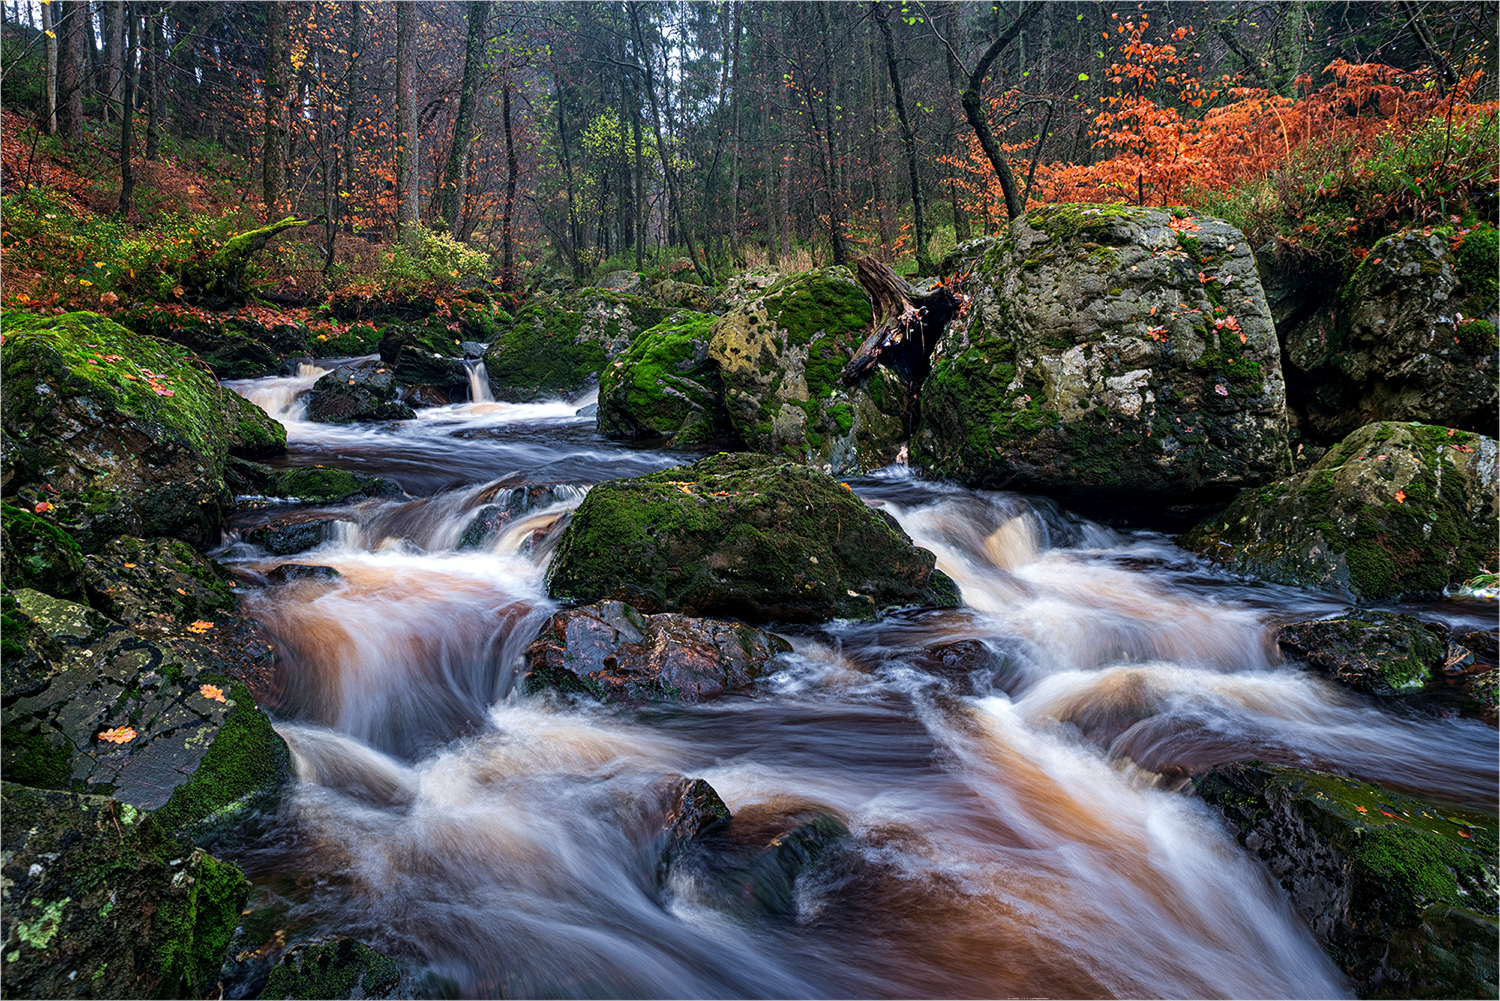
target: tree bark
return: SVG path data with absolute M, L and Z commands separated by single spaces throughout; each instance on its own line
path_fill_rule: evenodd
M 360 0 L 354 0 L 351 4 L 351 20 L 348 55 L 347 77 L 344 106 L 344 129 L 341 154 L 342 180 L 336 207 L 341 219 L 343 215 L 342 207 L 344 200 L 350 197 L 354 186 L 353 156 L 354 152 L 354 127 L 358 97 L 358 74 L 359 58 L 363 45 L 363 33 L 362 8 Z
M 507 161 L 507 178 L 502 220 L 502 254 L 501 287 L 505 292 L 514 289 L 515 277 L 513 247 L 513 210 L 517 183 L 518 163 L 514 145 L 511 110 L 510 83 L 508 79 L 503 83 L 502 98 L 502 109 Z
M 954 139 L 956 135 L 958 108 L 950 104 L 955 96 L 960 93 L 958 62 L 951 46 L 945 46 L 945 59 L 949 83 L 949 107 L 950 121 L 944 137 L 944 151 L 950 162 L 946 163 L 956 242 L 961 243 L 970 239 L 972 234 L 969 219 L 961 203 L 957 181 L 957 172 L 951 161 L 955 154 Z M 955 26 L 960 18 L 960 8 L 956 0 L 944 4 L 945 26 L 950 37 L 956 36 Z
M 467 7 L 467 37 L 462 82 L 452 141 L 442 183 L 441 215 L 447 224 L 450 234 L 457 234 L 467 173 L 468 154 L 483 61 L 489 8 L 489 0 L 470 0 Z
M 133 80 L 127 77 L 123 84 L 123 99 L 121 115 L 119 155 L 121 180 L 121 187 L 117 209 L 118 216 L 122 219 L 127 219 L 132 207 L 133 191 L 135 183 L 132 168 L 133 126 L 134 116 L 133 95 Z M 139 40 L 139 31 L 134 2 L 125 4 L 128 21 L 128 54 L 133 62 L 135 48 Z
M 83 132 L 83 93 L 86 61 L 83 24 L 88 15 L 88 0 L 53 0 L 57 5 L 54 22 L 56 32 L 59 36 L 58 57 L 58 122 L 61 133 L 74 143 L 82 142 Z
M 193 300 L 209 305 L 220 305 L 241 303 L 245 300 L 244 273 L 252 257 L 266 246 L 270 239 L 284 230 L 308 225 L 311 220 L 302 220 L 289 216 L 261 228 L 232 236 L 216 253 L 185 269 L 182 283 L 189 291 Z
M 936 269 L 928 254 L 923 198 L 918 161 L 918 152 L 915 132 L 909 122 L 896 60 L 894 41 L 889 25 L 888 11 L 879 0 L 872 0 L 871 6 L 883 38 L 886 62 L 905 147 L 913 208 L 918 272 L 924 275 L 933 273 Z
M 162 19 L 165 13 L 159 9 L 147 15 L 149 44 L 142 49 L 142 62 L 149 68 L 148 99 L 144 159 L 149 162 L 157 159 L 159 153 L 161 124 L 161 110 L 163 90 L 161 79 L 165 66 L 162 56 L 163 46 Z M 132 23 L 132 30 L 137 30 Z
M 740 59 L 743 3 L 734 3 L 731 78 L 731 167 L 729 190 L 729 238 L 730 256 L 737 267 L 741 259 L 739 232 L 739 199 L 741 142 L 740 137 Z
M 267 24 L 264 96 L 264 124 L 262 154 L 262 177 L 264 216 L 267 220 L 277 217 L 281 209 L 286 186 L 286 142 L 289 129 L 290 29 L 287 5 L 277 0 L 269 0 L 264 4 Z
M 1040 0 L 1032 0 L 986 50 L 969 76 L 967 86 L 961 96 L 966 118 L 978 139 L 1000 182 L 1006 203 L 1007 214 L 1010 219 L 1018 218 L 1025 210 L 1013 176 L 988 122 L 982 99 L 982 86 L 986 75 L 995 58 L 1019 35 L 1026 25 L 1045 6 Z
M 103 4 L 105 23 L 106 51 L 106 73 L 107 79 L 105 108 L 111 112 L 118 111 L 122 99 L 124 69 L 127 63 L 125 52 L 127 42 L 126 7 L 124 0 L 108 0 Z M 45 9 L 48 5 L 40 5 Z
M 419 218 L 418 189 L 419 141 L 415 90 L 414 45 L 413 35 L 415 11 L 413 3 L 397 3 L 396 69 L 397 79 L 397 143 L 396 176 L 397 199 L 396 222 L 398 238 L 408 243 L 415 239 L 415 227 Z
M 43 96 L 44 104 L 44 122 L 45 130 L 48 135 L 55 135 L 58 130 L 57 98 L 58 84 L 59 43 L 51 4 L 40 4 L 42 26 L 44 33 L 45 72 Z

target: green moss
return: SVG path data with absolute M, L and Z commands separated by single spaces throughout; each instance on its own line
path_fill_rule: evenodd
M 50 742 L 38 731 L 21 732 L 18 726 L 11 725 L 0 730 L 0 744 L 4 745 L 6 758 L 5 779 L 25 785 L 55 788 L 67 788 L 71 777 L 72 750 L 60 736 L 57 744 Z M 8 622 L 4 625 L 8 633 L 12 627 Z
M 197 851 L 194 859 L 198 864 L 183 893 L 164 895 L 154 919 L 158 946 L 154 957 L 156 968 L 165 985 L 187 991 L 176 996 L 200 997 L 213 988 L 227 948 L 239 921 L 239 909 L 246 896 L 247 882 L 238 867 Z
M 1054 239 L 1069 240 L 1080 234 L 1102 235 L 1121 221 L 1127 221 L 1140 215 L 1142 211 L 1116 204 L 1053 203 L 1029 209 L 1024 218 L 1029 227 L 1045 232 Z
M 1500 292 L 1500 237 L 1494 225 L 1484 224 L 1477 227 L 1465 236 L 1454 254 L 1456 271 L 1470 307 L 1475 311 L 1492 309 Z
M 846 404 L 838 404 L 829 408 L 828 415 L 834 421 L 840 435 L 848 434 L 853 426 L 853 408 Z
M 317 999 L 393 996 L 400 982 L 400 970 L 395 962 L 353 939 L 341 937 L 334 940 L 309 943 L 300 946 L 273 968 L 260 996 L 271 998 Z
M 703 357 L 715 316 L 683 311 L 638 336 L 629 349 L 601 372 L 599 426 L 603 433 L 625 437 L 675 434 L 694 413 L 707 416 L 703 435 L 727 426 L 728 416 L 723 410 L 722 387 L 715 364 Z
M 320 466 L 306 466 L 285 470 L 278 474 L 274 490 L 278 496 L 296 498 L 304 503 L 315 504 L 337 503 L 356 496 L 377 495 L 385 491 L 384 482 L 376 478 L 336 468 Z
M 1473 319 L 1460 324 L 1456 329 L 1456 334 L 1462 347 L 1470 354 L 1478 355 L 1495 352 L 1498 340 L 1496 326 L 1487 320 Z

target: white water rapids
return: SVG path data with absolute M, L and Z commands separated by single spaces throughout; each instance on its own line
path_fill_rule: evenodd
M 481 400 L 426 410 L 405 424 L 340 426 L 307 423 L 300 399 L 319 373 L 233 385 L 288 425 L 292 462 L 337 465 L 396 478 L 410 495 L 343 507 L 337 536 L 286 561 L 236 543 L 221 557 L 250 576 L 287 561 L 336 567 L 341 577 L 252 589 L 245 603 L 278 651 L 276 726 L 293 750 L 299 780 L 265 835 L 232 855 L 255 879 L 254 918 L 291 941 L 318 934 L 348 934 L 429 973 L 438 991 L 465 997 L 1339 997 L 1349 990 L 1265 869 L 1237 845 L 1184 779 L 1217 763 L 1251 758 L 1330 769 L 1453 803 L 1492 810 L 1496 791 L 1495 731 L 1444 703 L 1383 704 L 1281 663 L 1269 636 L 1271 624 L 1338 612 L 1335 597 L 1243 584 L 1205 569 L 1159 534 L 1113 532 L 1037 499 L 922 482 L 900 470 L 850 481 L 860 496 L 887 509 L 962 587 L 964 608 L 784 632 L 795 648 L 754 693 L 690 707 L 627 709 L 519 692 L 513 682 L 522 652 L 554 605 L 544 593 L 547 529 L 595 483 L 693 460 L 692 454 L 628 449 L 600 438 L 574 402 L 514 405 Z M 673 773 L 707 779 L 737 815 L 779 817 L 816 803 L 850 827 L 849 850 L 796 883 L 795 917 L 770 920 L 724 904 L 681 877 L 658 882 L 661 783 Z M 555 488 L 482 548 L 458 548 L 461 535 L 496 488 L 540 482 Z M 970 678 L 934 675 L 923 648 L 974 639 L 989 653 Z M 1492 607 L 1452 604 L 1424 611 L 1472 629 L 1493 619 Z

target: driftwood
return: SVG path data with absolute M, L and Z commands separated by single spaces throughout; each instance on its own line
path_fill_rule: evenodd
M 923 290 L 907 281 L 888 266 L 869 257 L 855 257 L 854 262 L 858 281 L 871 299 L 875 316 L 873 330 L 845 367 L 838 380 L 841 385 L 853 385 L 878 365 L 889 366 L 906 384 L 910 398 L 914 400 L 930 369 L 930 358 L 949 320 L 958 314 L 969 302 L 969 297 L 956 291 L 964 275 Z

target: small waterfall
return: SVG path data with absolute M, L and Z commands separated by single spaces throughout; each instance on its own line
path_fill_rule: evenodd
M 489 385 L 487 371 L 484 360 L 480 359 L 465 359 L 463 363 L 466 370 L 469 382 L 470 402 L 476 403 L 487 402 L 495 402 Z

